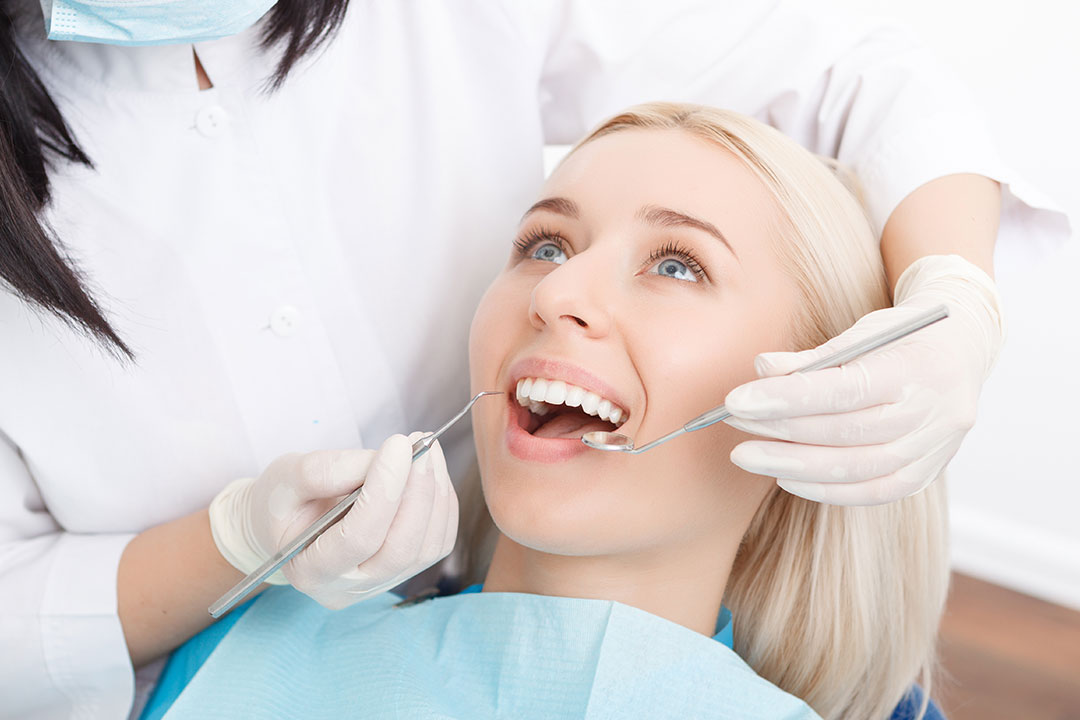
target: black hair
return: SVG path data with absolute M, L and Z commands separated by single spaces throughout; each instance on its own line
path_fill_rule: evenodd
M 87 280 L 64 252 L 62 243 L 40 215 L 50 198 L 49 166 L 58 162 L 71 162 L 93 167 L 92 160 L 81 148 L 54 101 L 16 41 L 16 19 L 8 1 L 0 0 L 0 285 L 7 285 L 21 299 L 52 313 L 66 323 L 95 337 L 114 357 L 134 359 L 134 353 L 109 324 L 87 288 Z M 298 60 L 320 47 L 342 23 L 349 0 L 279 0 L 263 20 L 262 45 L 265 52 L 280 49 L 280 58 L 266 85 L 270 91 L 278 89 Z

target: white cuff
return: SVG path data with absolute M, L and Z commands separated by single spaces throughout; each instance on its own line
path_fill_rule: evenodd
M 987 359 L 985 370 L 987 375 L 994 365 L 1006 332 L 1006 324 L 995 282 L 985 271 L 959 255 L 930 255 L 916 259 L 898 278 L 894 293 L 894 304 L 899 306 L 910 300 L 926 299 L 932 302 L 946 301 L 951 313 L 965 312 L 972 321 L 972 330 L 976 333 Z
M 899 305 L 909 298 L 912 294 L 933 284 L 938 281 L 946 280 L 963 282 L 977 292 L 985 302 L 987 311 L 993 318 L 997 327 L 1004 333 L 1004 318 L 995 282 L 985 271 L 959 255 L 932 255 L 921 257 L 908 266 L 897 280 L 894 293 L 895 304 Z
M 134 534 L 86 535 L 66 533 L 58 539 L 43 598 L 40 617 L 43 655 L 53 682 L 71 701 L 72 718 L 126 718 L 132 705 L 134 689 L 134 674 L 117 609 L 117 578 L 120 556 Z

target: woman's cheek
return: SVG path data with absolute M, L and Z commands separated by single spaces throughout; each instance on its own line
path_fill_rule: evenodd
M 754 377 L 753 354 L 743 347 L 737 332 L 716 322 L 670 323 L 658 343 L 652 343 L 647 351 L 653 356 L 650 364 L 658 369 L 657 377 L 669 379 L 666 395 L 680 407 L 680 412 L 686 415 L 683 422 L 721 403 L 728 392 L 738 384 Z M 651 395 L 658 388 L 650 388 Z
M 496 278 L 482 297 L 478 305 L 470 327 L 469 344 L 470 365 L 474 382 L 485 379 L 477 377 L 478 371 L 484 370 L 492 350 L 491 340 L 500 336 L 500 322 L 506 320 L 504 306 L 505 284 L 505 273 Z

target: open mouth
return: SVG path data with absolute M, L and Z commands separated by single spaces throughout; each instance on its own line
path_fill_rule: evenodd
M 629 413 L 609 400 L 593 392 L 563 381 L 536 377 L 518 379 L 515 395 L 518 405 L 527 411 L 518 413 L 518 423 L 528 434 L 542 438 L 578 438 L 590 431 L 614 431 L 628 420 Z

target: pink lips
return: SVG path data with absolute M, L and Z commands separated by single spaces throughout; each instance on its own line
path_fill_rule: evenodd
M 578 438 L 542 438 L 534 436 L 525 431 L 522 426 L 526 424 L 528 409 L 519 405 L 516 400 L 516 384 L 520 378 L 537 377 L 560 380 L 579 386 L 610 400 L 624 409 L 630 407 L 616 390 L 592 374 L 580 368 L 560 361 L 537 358 L 527 358 L 513 364 L 509 372 L 511 382 L 507 395 L 509 408 L 506 441 L 511 454 L 522 460 L 550 463 L 562 462 L 572 458 L 590 449 Z

